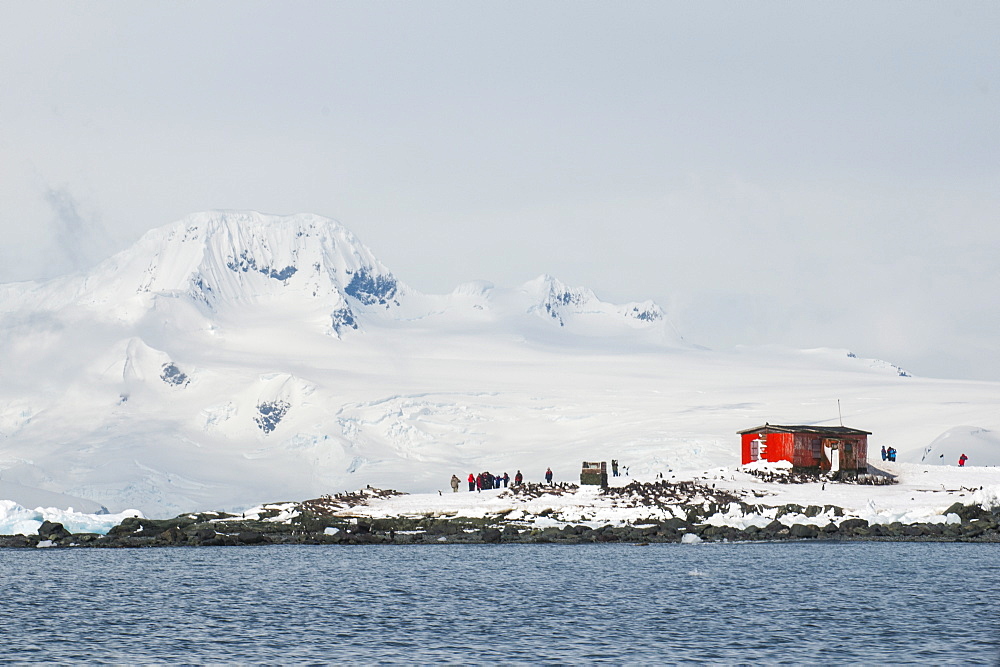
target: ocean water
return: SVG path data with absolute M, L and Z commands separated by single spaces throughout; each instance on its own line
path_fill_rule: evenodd
M 48 549 L 0 551 L 0 660 L 22 662 L 327 662 L 578 663 L 763 662 L 997 664 L 1000 659 L 1000 545 L 912 543 L 778 543 L 774 544 L 628 545 L 456 545 L 385 547 L 306 546 L 114 550 Z

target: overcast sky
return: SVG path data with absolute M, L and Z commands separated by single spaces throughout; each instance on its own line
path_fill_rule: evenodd
M 1000 380 L 1000 3 L 994 2 L 408 2 L 129 2 L 0 3 L 0 282 L 41 279 L 85 268 L 136 240 L 143 232 L 203 209 L 235 208 L 274 213 L 312 212 L 336 218 L 355 232 L 400 279 L 423 292 L 441 293 L 474 278 L 514 287 L 544 272 L 615 302 L 654 299 L 689 341 L 723 350 L 742 343 L 841 348 L 895 363 L 918 375 Z

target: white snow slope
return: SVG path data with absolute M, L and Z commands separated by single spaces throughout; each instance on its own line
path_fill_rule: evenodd
M 277 217 L 248 212 L 210 212 L 150 231 L 135 245 L 81 276 L 0 286 L 0 496 L 28 505 L 38 498 L 91 511 L 102 505 L 116 512 L 132 507 L 154 517 L 206 509 L 238 509 L 267 501 L 303 499 L 368 485 L 419 493 L 445 489 L 452 473 L 522 470 L 533 481 L 550 465 L 571 479 L 582 461 L 617 458 L 637 474 L 738 465 L 739 430 L 765 423 L 838 424 L 838 398 L 846 425 L 871 431 L 872 452 L 891 443 L 903 461 L 919 462 L 930 450 L 942 462 L 955 464 L 952 442 L 968 442 L 969 466 L 1000 466 L 1000 384 L 911 378 L 887 363 L 858 358 L 844 350 L 741 349 L 725 353 L 686 344 L 652 302 L 613 305 L 545 275 L 512 290 L 471 282 L 446 295 L 423 295 L 403 284 L 340 224 L 314 215 Z

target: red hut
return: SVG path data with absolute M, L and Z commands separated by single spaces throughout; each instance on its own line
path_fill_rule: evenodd
M 839 426 L 832 427 L 803 425 L 782 426 L 766 424 L 738 432 L 742 440 L 742 463 L 746 464 L 755 461 L 790 461 L 794 467 L 822 470 L 843 470 L 867 473 L 867 437 L 871 432 Z

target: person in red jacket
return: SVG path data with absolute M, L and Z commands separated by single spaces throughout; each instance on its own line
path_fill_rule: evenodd
M 476 484 L 476 479 L 474 475 L 471 472 L 468 478 L 469 490 L 470 492 L 475 490 Z
M 514 478 L 514 485 L 517 486 L 521 485 L 523 480 L 523 476 L 520 470 L 517 470 L 517 471 Z
M 959 467 L 964 467 L 965 463 L 968 459 L 968 458 L 963 452 L 959 458 L 958 463 Z

